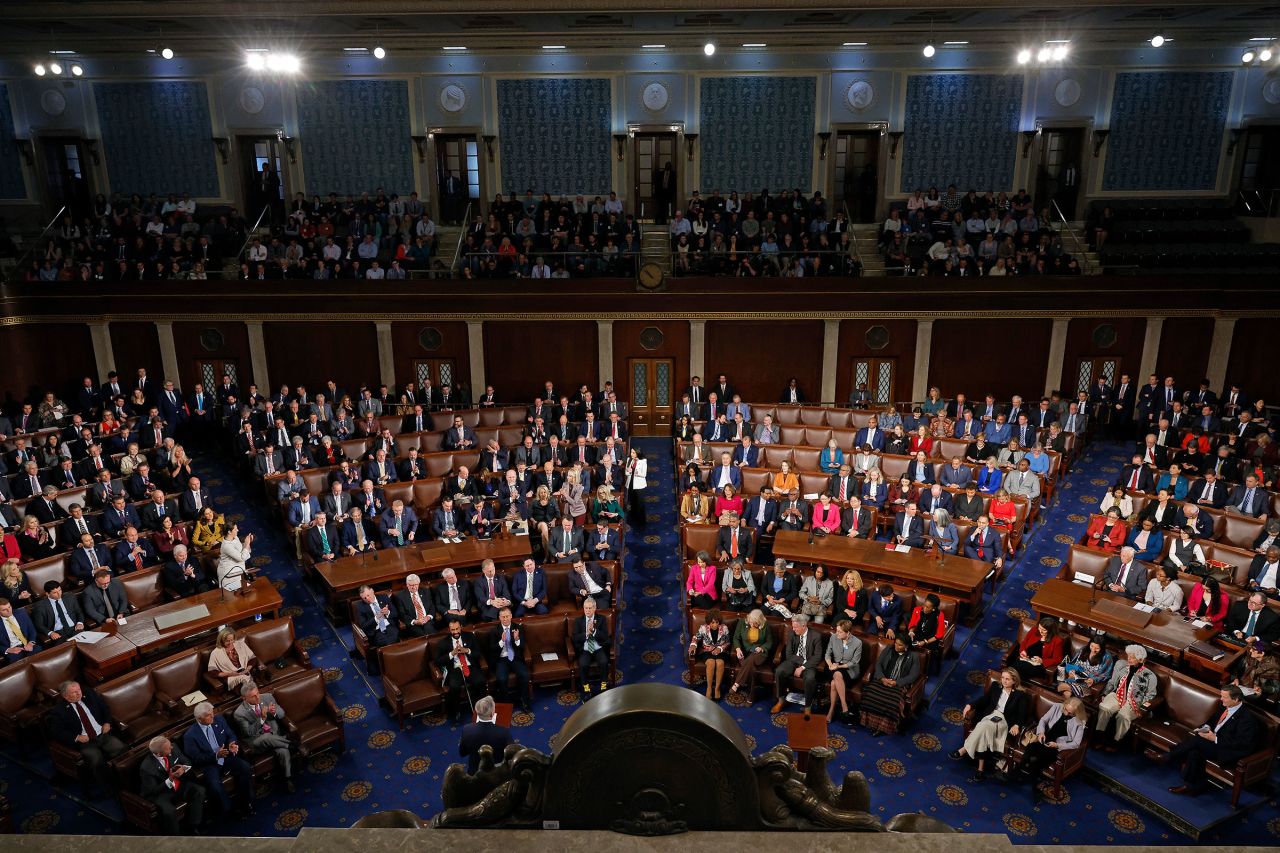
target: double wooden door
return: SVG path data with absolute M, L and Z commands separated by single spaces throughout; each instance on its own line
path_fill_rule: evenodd
M 669 358 L 630 358 L 629 363 L 629 372 L 631 383 L 630 418 L 631 434 L 639 436 L 669 435 L 672 427 L 674 388 L 674 360 Z

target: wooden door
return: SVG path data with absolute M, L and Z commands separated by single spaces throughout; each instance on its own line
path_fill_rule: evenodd
M 1056 202 L 1064 217 L 1069 221 L 1075 219 L 1081 179 L 1083 159 L 1084 128 L 1045 128 L 1041 135 L 1041 149 L 1033 197 L 1037 206 L 1049 206 L 1051 200 Z
M 436 197 L 439 203 L 438 215 L 440 220 L 449 224 L 460 223 L 470 203 L 472 217 L 480 213 L 481 187 L 478 143 L 474 134 L 438 134 L 434 137 L 438 183 Z M 456 191 L 451 193 L 447 182 L 452 178 L 458 182 Z
M 187 384 L 187 388 L 189 392 L 196 382 L 201 383 L 206 393 L 216 395 L 217 389 L 221 387 L 223 375 L 228 376 L 233 384 L 239 386 L 243 395 L 248 389 L 248 384 L 241 375 L 236 359 L 208 358 L 201 358 L 195 360 L 193 380 Z
M 864 384 L 870 396 L 871 403 L 883 405 L 895 402 L 895 381 L 896 377 L 895 358 L 856 357 L 853 363 L 853 386 L 855 390 Z
M 420 389 L 429 381 L 438 393 L 440 388 L 446 385 L 456 389 L 456 380 L 455 367 L 453 359 L 416 359 L 415 364 L 415 382 Z
M 250 226 L 257 222 L 265 206 L 273 210 L 263 222 L 280 221 L 285 209 L 285 163 L 282 157 L 282 144 L 275 135 L 241 135 L 236 137 L 236 144 L 244 203 L 244 213 Z
M 679 159 L 676 155 L 676 133 L 637 133 L 634 139 L 634 195 L 637 200 L 635 210 L 638 221 L 662 221 L 670 215 L 670 211 L 659 211 L 659 205 L 677 203 L 674 199 L 663 199 L 657 185 L 659 174 L 667 163 L 671 163 L 676 171 L 675 187 L 679 187 Z
M 45 178 L 43 192 L 47 211 L 51 215 L 64 205 L 77 223 L 90 214 L 91 195 L 90 190 L 92 184 L 89 172 L 90 160 L 86 158 L 83 140 L 77 137 L 65 136 L 46 136 L 41 139 L 41 153 L 44 166 Z
M 1119 367 L 1121 359 L 1114 357 L 1081 358 L 1078 365 L 1077 382 L 1070 399 L 1074 399 L 1075 395 L 1082 391 L 1088 392 L 1095 385 L 1099 376 L 1105 377 L 1107 384 L 1114 387 L 1121 373 Z
M 881 132 L 877 130 L 839 132 L 835 141 L 834 174 L 835 211 L 847 205 L 851 223 L 877 222 L 877 179 Z
M 668 435 L 672 427 L 674 367 L 674 360 L 669 358 L 631 358 L 629 362 L 631 383 L 630 422 L 631 434 L 641 436 Z

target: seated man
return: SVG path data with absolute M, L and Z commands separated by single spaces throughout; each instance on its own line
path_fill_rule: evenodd
M 780 502 L 778 510 L 779 519 L 778 526 L 781 530 L 803 530 L 810 520 L 811 512 L 807 502 L 800 499 L 798 489 L 793 488 L 789 492 L 786 499 Z
M 1168 789 L 1173 793 L 1181 795 L 1195 795 L 1204 791 L 1207 781 L 1204 764 L 1211 761 L 1223 767 L 1233 767 L 1237 761 L 1251 754 L 1258 747 L 1261 728 L 1252 712 L 1243 705 L 1244 694 L 1238 685 L 1228 685 L 1220 689 L 1221 712 L 1213 712 L 1206 722 L 1186 735 L 1168 754 L 1170 764 L 1180 766 L 1184 784 Z
M 10 664 L 41 651 L 43 647 L 37 641 L 37 629 L 25 610 L 14 611 L 12 602 L 5 598 L 0 598 L 0 640 L 2 640 L 6 661 Z
M 377 661 L 376 649 L 399 641 L 399 633 L 397 624 L 391 613 L 390 603 L 385 596 L 378 596 L 370 586 L 364 585 L 359 588 L 360 603 L 356 607 L 356 626 L 365 635 L 370 647 L 366 662 L 370 677 L 378 675 L 380 671 Z
M 400 623 L 405 626 L 402 632 L 406 637 L 414 637 L 425 636 L 434 631 L 435 605 L 429 591 L 421 589 L 421 582 L 418 574 L 409 574 L 405 580 L 405 588 L 394 593 L 392 599 Z
M 412 508 L 405 506 L 402 500 L 396 499 L 390 508 L 383 513 L 379 522 L 379 528 L 383 547 L 402 547 L 414 542 L 418 528 L 418 519 Z
M 712 468 L 707 478 L 708 485 L 718 493 L 723 493 L 724 485 L 733 485 L 735 492 L 740 492 L 742 484 L 742 475 L 740 470 L 734 466 L 732 455 L 727 451 L 721 453 L 720 464 Z
M 321 511 L 315 516 L 314 523 L 304 534 L 304 550 L 317 562 L 331 562 L 337 559 L 341 551 L 340 533 L 337 528 L 330 524 L 327 513 Z
M 488 634 L 489 644 L 487 656 L 496 679 L 499 695 L 507 701 L 513 701 L 522 711 L 530 712 L 530 680 L 528 668 L 524 660 L 524 649 L 521 626 L 514 622 L 511 606 L 504 606 L 498 610 L 498 627 Z M 517 686 L 514 692 L 508 690 L 508 684 L 511 674 L 516 677 Z M 491 699 L 486 698 L 480 701 L 492 703 Z M 478 703 L 477 712 L 481 710 Z M 496 753 L 495 758 L 501 757 Z
M 70 575 L 87 583 L 91 581 L 95 572 L 100 568 L 110 568 L 113 564 L 111 554 L 106 545 L 95 543 L 92 534 L 86 533 L 79 537 L 79 546 L 70 552 Z
M 806 713 L 812 707 L 817 691 L 817 677 L 822 665 L 824 646 L 821 635 L 808 627 L 809 617 L 803 614 L 796 614 L 791 617 L 790 627 L 780 663 L 775 670 L 775 703 L 771 710 L 774 715 L 782 711 L 793 677 L 801 677 L 804 685 L 804 706 Z
M 512 603 L 512 596 L 505 577 L 496 573 L 496 568 L 493 560 L 487 558 L 482 561 L 482 576 L 473 580 L 473 595 L 477 605 L 479 620 L 485 622 L 496 621 L 499 609 L 511 607 Z
M 1270 494 L 1260 486 L 1256 474 L 1249 474 L 1245 477 L 1243 485 L 1236 486 L 1229 500 L 1229 505 L 1231 509 L 1244 515 L 1261 518 L 1266 516 L 1269 510 Z
M 765 486 L 762 490 L 761 494 L 751 497 L 744 508 L 743 517 L 748 525 L 755 533 L 756 537 L 772 534 L 777 527 L 778 505 L 771 487 Z M 708 506 L 707 513 L 711 511 Z
M 953 456 L 948 464 L 942 467 L 939 472 L 937 482 L 944 487 L 955 487 L 963 489 L 973 478 L 972 470 L 967 466 L 959 456 Z
M 521 571 L 515 573 L 511 580 L 512 596 L 515 602 L 516 614 L 520 616 L 546 614 L 548 599 L 545 573 L 530 556 L 524 559 Z
M 923 521 L 919 515 L 918 506 L 915 502 L 907 502 L 904 511 L 895 518 L 888 534 L 889 541 L 896 545 L 905 545 L 909 547 L 921 548 L 925 546 Z
M 470 588 L 466 585 L 458 582 L 456 572 L 451 568 L 446 568 L 442 573 L 443 583 L 434 587 L 433 592 L 436 602 L 436 613 L 445 620 L 456 619 L 465 622 L 469 617 L 472 600 Z
M 1236 602 L 1230 607 L 1224 625 L 1224 634 L 1230 639 L 1245 643 L 1251 643 L 1261 640 L 1267 643 L 1273 643 L 1280 640 L 1280 617 L 1267 604 L 1266 595 L 1259 590 L 1250 593 L 1246 600 Z
M 1003 566 L 999 534 L 989 526 L 989 519 L 987 515 L 983 514 L 978 516 L 975 526 L 964 535 L 963 553 L 965 557 L 992 563 L 997 569 Z
M 273 752 L 276 766 L 283 775 L 279 785 L 288 793 L 295 793 L 296 789 L 291 772 L 291 742 L 283 732 L 285 712 L 276 702 L 272 694 L 261 692 L 256 684 L 251 681 L 241 687 L 240 694 L 242 701 L 233 711 L 231 721 L 236 728 L 240 739 L 249 754 Z
M 180 544 L 175 546 L 172 553 L 173 559 L 164 565 L 162 572 L 164 587 L 179 598 L 207 591 L 213 588 L 212 582 L 207 578 L 199 561 L 189 559 L 187 547 Z
M 1193 483 L 1189 489 L 1187 495 L 1186 502 L 1216 509 L 1220 509 L 1227 505 L 1229 486 L 1220 483 L 1213 469 L 1208 469 L 1203 472 L 1202 479 Z
M 78 751 L 85 763 L 85 768 L 104 794 L 112 795 L 116 793 L 116 785 L 108 762 L 126 750 L 126 746 L 115 734 L 116 723 L 104 701 L 92 689 L 84 688 L 75 681 L 64 681 L 58 689 L 60 699 L 47 714 L 50 737 L 55 741 Z
M 379 448 L 375 453 L 373 459 L 366 463 L 363 471 L 364 477 L 381 487 L 390 483 L 399 482 L 395 464 L 389 459 L 385 450 Z
M 473 429 L 465 426 L 462 416 L 454 416 L 453 425 L 443 436 L 443 449 L 448 451 L 467 450 L 475 447 L 477 439 Z
M 1098 582 L 1099 587 L 1135 600 L 1142 599 L 1148 583 L 1148 570 L 1136 561 L 1136 550 L 1130 546 L 1125 546 L 1120 549 L 1119 555 L 1110 557 L 1102 577 Z
M 87 621 L 95 625 L 114 625 L 121 619 L 128 616 L 133 609 L 127 598 L 123 585 L 117 580 L 113 579 L 111 569 L 103 567 L 94 573 L 92 585 L 81 592 L 79 602 Z
M 559 563 L 573 563 L 582 559 L 584 555 L 584 538 L 582 530 L 575 527 L 571 516 L 565 515 L 560 520 L 560 527 L 552 529 L 548 535 L 548 548 L 550 555 Z
M 376 529 L 364 513 L 360 506 L 352 506 L 348 518 L 342 525 L 340 531 L 340 543 L 345 552 L 349 556 L 376 550 L 375 542 L 377 535 Z
M 37 639 L 44 647 L 52 647 L 69 639 L 84 628 L 84 617 L 75 598 L 65 596 L 62 586 L 58 581 L 52 579 L 44 583 L 44 597 L 32 605 L 31 620 L 36 630 Z
M 1173 524 L 1178 528 L 1191 527 L 1194 532 L 1194 539 L 1209 539 L 1213 538 L 1215 523 L 1213 517 L 1207 513 L 1201 513 L 1197 505 L 1188 501 L 1182 504 Z
M 102 524 L 105 533 L 108 538 L 117 538 L 123 535 L 124 530 L 129 527 L 141 528 L 142 524 L 136 510 L 133 505 L 128 503 L 125 495 L 117 491 L 112 498 L 111 507 L 103 511 Z
M 203 821 L 203 813 L 206 796 L 205 788 L 192 777 L 187 775 L 192 766 L 191 761 L 163 735 L 151 739 L 149 746 L 151 757 L 143 759 L 140 766 L 140 795 L 157 807 L 161 832 L 166 835 L 179 835 L 178 806 L 183 803 L 186 807 L 182 825 L 190 833 L 196 831 Z
M 454 724 L 465 723 L 473 702 L 485 694 L 485 676 L 480 664 L 479 649 L 474 634 L 463 631 L 463 621 L 455 616 L 450 616 L 448 622 L 448 634 L 436 642 L 435 662 L 442 675 L 442 687 L 445 692 L 445 705 L 446 717 Z
M 594 528 L 590 532 L 587 537 L 584 554 L 595 561 L 613 561 L 619 558 L 621 545 L 619 539 L 618 531 L 609 527 L 607 520 L 603 516 L 598 519 Z
M 1012 496 L 1023 495 L 1030 503 L 1040 496 L 1041 488 L 1039 475 L 1031 472 L 1029 461 L 1024 458 L 1017 462 L 1016 470 L 1009 472 L 1003 479 L 1003 487 Z
M 591 672 L 594 665 L 600 679 L 598 688 L 602 693 L 608 688 L 609 672 L 609 651 L 612 641 L 605 618 L 597 614 L 597 602 L 595 598 L 587 597 L 582 602 L 583 615 L 575 618 L 573 622 L 572 633 L 573 648 L 578 656 L 578 673 L 583 685 L 583 702 L 591 697 Z
M 1098 708 L 1097 732 L 1105 732 L 1110 723 L 1115 719 L 1115 731 L 1113 741 L 1101 746 L 1104 751 L 1116 752 L 1116 744 L 1124 738 L 1134 720 L 1149 708 L 1156 695 L 1157 685 L 1157 675 L 1145 666 L 1147 651 L 1143 646 L 1134 644 L 1125 647 L 1125 659 L 1116 663 L 1111 677 L 1103 689 L 1103 697 Z
M 442 499 L 441 506 L 432 511 L 431 526 L 431 532 L 436 539 L 442 541 L 460 541 L 465 536 L 467 529 L 465 514 L 456 507 L 452 496 L 447 495 Z
M 874 537 L 873 528 L 874 520 L 872 511 L 868 508 L 863 506 L 861 500 L 856 496 L 852 496 L 848 502 L 848 507 L 843 511 L 841 525 L 847 536 L 853 538 L 871 539 Z
M 142 569 L 157 564 L 159 560 L 153 545 L 147 540 L 141 538 L 137 528 L 129 527 L 124 532 L 124 538 L 116 544 L 113 550 L 113 559 L 117 572 L 128 572 Z
M 208 702 L 201 702 L 195 706 L 193 714 L 196 723 L 186 730 L 183 739 L 183 750 L 189 758 L 194 770 L 201 775 L 204 785 L 221 806 L 223 817 L 232 816 L 232 801 L 225 789 L 222 777 L 224 770 L 229 771 L 235 784 L 238 816 L 242 817 L 257 814 L 252 802 L 252 768 L 240 754 L 240 746 L 226 720 L 220 715 L 215 715 L 213 705 Z
M 604 567 L 595 562 L 587 563 L 580 557 L 573 561 L 573 570 L 569 577 L 569 589 L 576 602 L 583 602 L 589 599 L 594 599 L 596 605 L 601 609 L 609 609 L 612 605 L 612 582 L 609 574 Z

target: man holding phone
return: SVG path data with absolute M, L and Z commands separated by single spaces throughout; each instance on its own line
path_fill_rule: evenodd
M 182 826 L 190 834 L 199 834 L 206 794 L 204 788 L 188 775 L 192 764 L 165 736 L 156 736 L 149 742 L 150 758 L 144 758 L 140 765 L 141 785 L 140 794 L 155 805 L 158 811 L 161 832 L 168 835 L 181 835 L 177 812 L 179 804 L 187 804 Z

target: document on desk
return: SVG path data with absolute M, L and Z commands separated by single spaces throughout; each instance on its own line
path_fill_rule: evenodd
M 911 547 L 904 544 L 898 544 L 893 550 L 899 553 L 909 553 L 912 551 Z
M 1096 577 L 1082 572 L 1076 571 L 1073 577 L 1073 582 L 1087 586 L 1093 586 L 1096 581 Z
M 1155 611 L 1154 607 L 1143 602 L 1137 602 L 1132 606 L 1140 612 L 1151 613 Z
M 94 644 L 110 636 L 107 632 L 90 631 L 86 630 L 74 635 L 71 639 L 79 643 L 90 644 Z
M 548 662 L 558 660 L 558 654 L 554 652 L 545 652 L 541 653 L 541 657 L 544 662 Z

